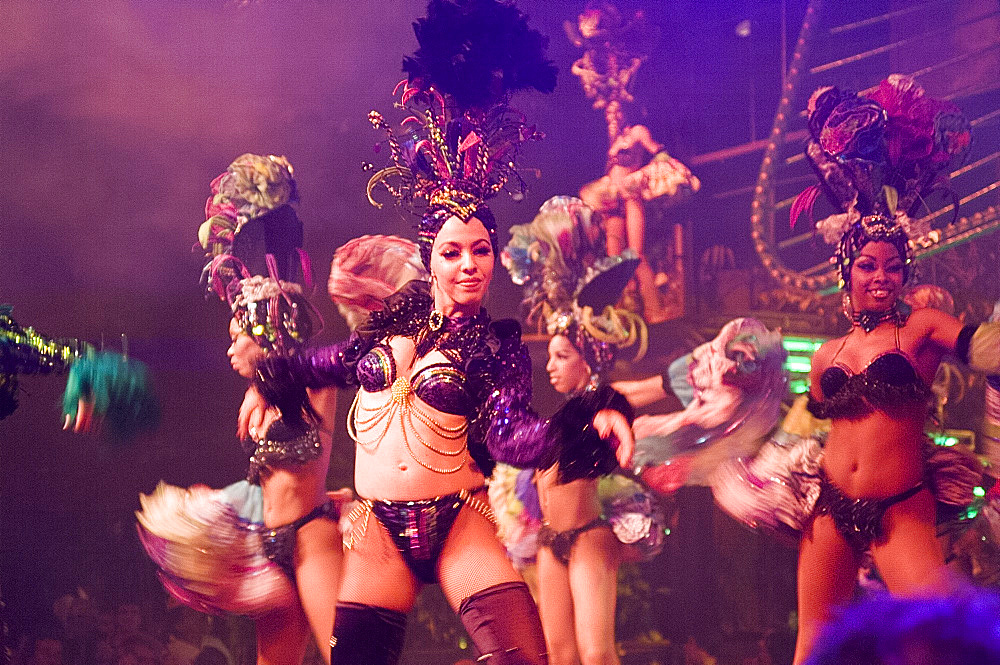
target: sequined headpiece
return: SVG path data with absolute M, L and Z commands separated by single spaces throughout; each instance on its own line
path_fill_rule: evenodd
M 241 329 L 249 335 L 262 349 L 286 351 L 305 342 L 316 332 L 314 320 L 319 315 L 303 294 L 302 287 L 295 283 L 280 281 L 273 278 L 258 275 L 239 280 L 240 287 L 231 303 L 233 315 Z
M 528 325 L 552 335 L 565 335 L 583 356 L 597 377 L 601 377 L 612 368 L 618 349 L 638 342 L 640 348 L 635 356 L 640 357 L 645 353 L 646 331 L 643 321 L 633 313 L 616 308 L 615 304 L 638 265 L 638 258 L 629 250 L 618 256 L 608 257 L 599 246 L 591 209 L 576 197 L 558 196 L 545 201 L 532 223 L 511 227 L 512 238 L 501 254 L 501 262 L 508 270 L 514 283 L 525 287 L 525 318 Z
M 211 182 L 212 193 L 206 204 L 206 220 L 199 228 L 199 246 L 205 253 L 206 263 L 202 276 L 210 291 L 227 302 L 242 329 L 264 349 L 284 349 L 304 341 L 321 325 L 318 313 L 303 296 L 302 287 L 294 282 L 300 271 L 307 287 L 311 287 L 311 272 L 308 257 L 302 249 L 303 228 L 291 204 L 298 200 L 292 166 L 285 157 L 245 153 L 232 162 L 225 172 Z
M 498 248 L 496 222 L 485 202 L 504 190 L 521 199 L 525 186 L 515 162 L 522 143 L 543 137 L 507 104 L 513 91 L 532 88 L 548 93 L 554 88 L 556 69 L 544 56 L 547 39 L 527 25 L 527 19 L 514 5 L 497 0 L 430 0 L 426 16 L 413 24 L 420 48 L 402 64 L 409 77 L 395 88 L 400 97 L 396 107 L 410 113 L 395 131 L 377 110 L 368 115 L 374 128 L 386 131 L 390 163 L 372 176 L 367 189 L 371 204 L 381 207 L 372 194 L 381 185 L 395 200 L 421 216 L 417 226 L 422 260 L 429 267 L 430 249 L 441 226 L 453 215 L 466 222 L 475 217 L 485 225 L 496 255 Z
M 804 212 L 810 213 L 821 191 L 840 212 L 815 223 L 826 241 L 837 246 L 835 257 L 843 286 L 849 283 L 853 261 L 862 247 L 872 240 L 893 242 L 904 262 L 904 279 L 909 279 L 913 242 L 930 232 L 929 222 L 919 217 L 924 198 L 937 189 L 947 190 L 947 172 L 965 159 L 971 143 L 970 125 L 955 105 L 925 96 L 923 89 L 909 76 L 893 74 L 865 94 L 845 93 L 834 87 L 819 88 L 812 96 L 808 105 L 810 134 L 805 153 L 821 182 L 804 190 L 791 205 L 791 224 Z

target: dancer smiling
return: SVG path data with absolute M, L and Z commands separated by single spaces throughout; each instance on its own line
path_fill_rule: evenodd
M 332 663 L 395 663 L 399 655 L 407 613 L 421 584 L 438 582 L 487 663 L 545 663 L 545 648 L 536 610 L 526 587 L 505 557 L 485 500 L 484 477 L 497 459 L 527 466 L 544 454 L 549 426 L 530 410 L 530 359 L 515 321 L 491 321 L 481 304 L 492 276 L 497 249 L 495 220 L 485 201 L 506 187 L 519 187 L 514 158 L 522 141 L 537 137 L 520 116 L 507 109 L 508 94 L 520 88 L 552 89 L 555 71 L 543 56 L 544 37 L 527 27 L 525 17 L 509 4 L 489 1 L 470 3 L 431 2 L 427 17 L 414 23 L 420 49 L 404 63 L 410 79 L 401 92 L 401 103 L 414 112 L 407 125 L 406 143 L 400 143 L 380 113 L 369 114 L 374 127 L 388 130 L 391 164 L 371 178 L 369 197 L 382 185 L 422 213 L 417 229 L 421 256 L 431 281 L 411 283 L 385 300 L 385 309 L 373 313 L 346 342 L 283 359 L 267 359 L 259 368 L 261 393 L 274 402 L 291 386 L 360 385 L 348 419 L 356 446 L 355 486 L 362 499 L 352 514 L 332 647 Z M 580 416 L 606 437 L 617 436 L 622 456 L 630 454 L 631 433 L 622 414 L 609 410 Z
M 932 380 L 944 353 L 954 353 L 978 370 L 996 373 L 1000 368 L 1000 330 L 995 324 L 964 328 L 958 320 L 932 307 L 911 311 L 899 301 L 912 269 L 911 239 L 928 232 L 913 220 L 930 188 L 938 187 L 941 174 L 964 158 L 969 144 L 968 124 L 953 105 L 926 98 L 922 89 L 906 76 L 892 75 L 865 97 L 827 87 L 816 91 L 809 103 L 810 138 L 806 152 L 822 183 L 807 190 L 793 205 L 792 221 L 823 191 L 840 212 L 817 223 L 826 240 L 837 244 L 836 261 L 845 295 L 845 311 L 853 325 L 848 335 L 826 342 L 813 356 L 809 409 L 816 417 L 832 420 L 822 451 L 815 440 L 804 439 L 786 449 L 787 463 L 775 463 L 777 447 L 769 447 L 762 459 L 720 479 L 715 488 L 718 502 L 748 522 L 756 522 L 756 496 L 785 498 L 768 510 L 768 519 L 799 528 L 798 604 L 799 626 L 795 663 L 803 663 L 837 606 L 850 601 L 863 553 L 870 552 L 890 592 L 906 595 L 946 592 L 952 587 L 935 534 L 935 500 L 957 493 L 938 476 L 975 476 L 981 469 L 956 466 L 957 474 L 941 474 L 924 434 Z

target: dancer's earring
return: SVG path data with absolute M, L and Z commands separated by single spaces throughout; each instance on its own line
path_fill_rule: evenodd
M 842 311 L 844 315 L 849 321 L 853 321 L 854 317 L 854 312 L 851 300 L 849 293 L 845 291 L 842 295 Z

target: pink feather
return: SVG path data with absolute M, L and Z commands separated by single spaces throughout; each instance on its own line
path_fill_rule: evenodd
M 819 185 L 812 185 L 800 193 L 792 203 L 790 211 L 790 229 L 793 229 L 798 219 L 803 212 L 807 212 L 812 223 L 812 212 L 815 202 L 821 191 Z

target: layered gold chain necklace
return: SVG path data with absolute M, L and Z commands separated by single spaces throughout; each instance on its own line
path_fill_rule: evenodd
M 361 389 L 357 393 L 348 415 L 348 433 L 355 442 L 368 452 L 373 452 L 391 428 L 395 415 L 399 413 L 399 421 L 405 448 L 412 459 L 421 466 L 433 472 L 444 474 L 454 473 L 463 468 L 466 462 L 467 440 L 463 441 L 462 446 L 457 450 L 444 450 L 429 443 L 423 438 L 414 422 L 414 417 L 433 434 L 449 442 L 465 438 L 468 430 L 468 421 L 464 420 L 459 426 L 451 427 L 441 424 L 429 413 L 415 403 L 410 381 L 404 377 L 397 377 L 392 384 L 390 399 L 382 405 L 370 409 L 360 404 Z M 423 447 L 441 456 L 449 458 L 462 457 L 458 465 L 452 468 L 438 468 L 421 460 L 412 449 L 408 432 L 414 436 Z M 372 438 L 360 438 L 380 427 L 380 431 Z

